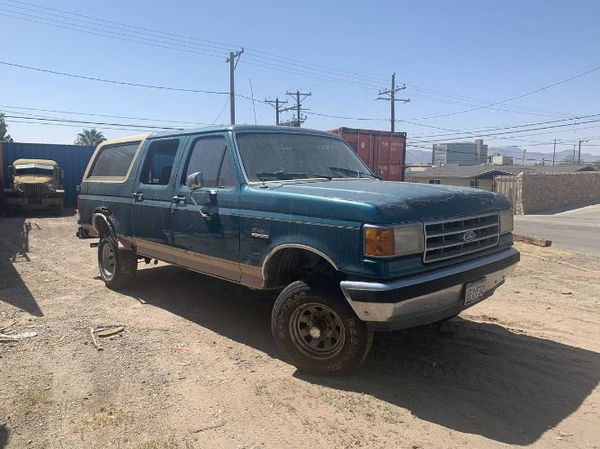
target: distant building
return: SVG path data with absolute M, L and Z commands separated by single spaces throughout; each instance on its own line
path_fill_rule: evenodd
M 462 166 L 479 165 L 487 162 L 487 155 L 488 147 L 484 144 L 482 139 L 476 139 L 473 143 L 466 142 L 448 143 L 434 144 L 432 154 L 432 164 L 436 166 L 455 165 Z
M 499 154 L 495 154 L 491 157 L 491 161 L 492 165 L 512 165 L 514 164 L 514 160 L 512 156 L 504 156 Z
M 425 169 L 406 171 L 406 181 L 411 182 L 460 186 L 471 187 L 492 191 L 494 188 L 494 178 L 497 176 L 513 176 L 523 172 L 528 173 L 567 173 L 593 171 L 597 171 L 597 168 L 592 165 L 563 165 L 549 166 L 537 165 L 527 166 L 509 165 L 497 166 L 493 165 L 461 166 L 453 166 L 447 165 L 440 167 L 432 167 Z

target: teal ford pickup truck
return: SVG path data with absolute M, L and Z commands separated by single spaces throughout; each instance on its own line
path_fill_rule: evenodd
M 295 128 L 252 126 L 231 126 L 165 133 L 108 141 L 97 147 L 80 185 L 78 237 L 98 239 L 98 260 L 101 277 L 109 288 L 121 288 L 134 281 L 138 260 L 156 259 L 252 288 L 279 290 L 272 312 L 272 335 L 283 357 L 301 370 L 328 375 L 344 374 L 361 363 L 368 352 L 374 330 L 408 328 L 443 321 L 490 296 L 505 280 L 520 259 L 512 241 L 513 215 L 508 200 L 501 195 L 476 189 L 380 181 L 341 138 L 328 133 Z

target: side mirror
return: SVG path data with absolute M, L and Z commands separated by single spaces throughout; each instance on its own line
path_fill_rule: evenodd
M 14 172 L 14 169 L 13 165 L 9 165 L 8 168 L 8 174 L 9 176 L 13 176 Z
M 64 171 L 61 167 L 59 170 L 59 179 L 62 181 L 64 178 Z
M 203 181 L 203 177 L 201 172 L 196 172 L 189 175 L 188 176 L 186 180 L 186 186 L 191 190 L 195 190 L 199 188 L 203 187 L 204 183 Z

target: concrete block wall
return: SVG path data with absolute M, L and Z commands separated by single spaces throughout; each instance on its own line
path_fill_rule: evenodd
M 522 173 L 516 176 L 502 176 L 495 179 L 496 190 L 509 198 L 513 204 L 513 208 L 516 214 L 527 214 L 545 210 L 587 204 L 600 203 L 600 172 L 577 172 L 579 173 L 543 174 Z

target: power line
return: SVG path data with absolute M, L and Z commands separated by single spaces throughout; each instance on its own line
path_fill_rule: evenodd
M 225 103 L 221 109 L 217 116 L 213 122 L 213 125 L 216 124 L 219 119 L 223 113 L 225 109 L 229 103 L 229 99 L 228 97 Z
M 18 11 L 12 11 L 0 8 L 0 11 L 8 12 L 21 15 L 19 16 L 4 14 L 4 17 L 9 17 L 36 23 L 100 36 L 168 49 L 214 57 L 222 57 L 222 53 L 216 52 L 212 49 L 203 48 L 189 42 L 185 43 L 171 39 L 164 40 L 165 38 L 162 34 L 157 37 L 150 34 L 159 32 L 144 33 L 150 35 L 150 38 L 140 37 L 138 32 L 132 32 L 122 27 L 108 26 L 109 28 L 116 28 L 118 31 L 107 31 L 96 27 L 108 25 L 98 24 L 87 21 L 83 23 L 90 23 L 94 26 L 83 25 L 71 22 L 76 19 L 51 14 L 72 21 L 68 22 L 55 19 L 50 20 L 43 16 L 38 16 Z M 268 59 L 275 59 L 249 55 L 247 63 L 256 66 L 285 72 L 297 75 L 302 75 L 334 83 L 374 89 L 381 84 L 376 85 L 372 83 L 368 85 L 363 81 L 351 80 L 337 76 L 320 73 L 310 68 L 303 70 L 299 68 L 289 67 L 290 63 L 282 62 L 269 62 Z M 302 66 L 295 63 L 291 66 Z M 103 21 L 100 19 L 93 19 L 97 21 Z M 41 13 L 30 9 L 34 12 Z M 221 52 L 223 49 L 218 48 Z
M 19 12 L 15 12 L 0 8 L 4 13 L 1 17 L 8 17 L 39 24 L 50 26 L 56 28 L 71 30 L 108 38 L 166 49 L 181 51 L 215 57 L 219 57 L 219 53 L 204 50 L 180 44 L 175 44 L 154 39 L 143 38 L 134 34 L 129 34 L 121 32 L 107 31 L 89 26 L 76 24 L 55 19 L 49 21 L 47 18 Z M 20 14 L 25 17 L 8 14 L 5 12 Z
M 33 12 L 36 16 L 18 11 L 16 13 L 35 18 L 40 23 L 57 27 L 56 20 L 48 22 L 45 16 L 50 14 L 63 19 L 90 24 L 97 27 L 102 26 L 111 28 L 121 32 L 120 37 L 138 43 L 161 46 L 165 48 L 195 52 L 214 57 L 221 57 L 223 51 L 232 44 L 177 34 L 99 18 L 35 4 L 16 0 L 12 0 L 13 5 L 6 5 L 12 8 Z M 279 56 L 255 49 L 246 49 L 257 55 L 248 54 L 247 59 L 248 64 L 289 73 L 311 77 L 340 84 L 353 85 L 357 87 L 375 88 L 383 84 L 383 80 L 335 68 L 331 68 L 316 64 L 291 58 Z M 448 116 L 490 107 L 532 94 L 558 85 L 589 73 L 589 71 L 515 97 L 478 106 L 464 110 L 422 118 L 427 119 Z M 116 38 L 115 33 L 106 34 L 104 31 L 74 23 L 68 23 L 68 25 L 82 28 L 74 31 L 98 33 L 105 37 Z M 31 6 L 42 11 L 15 5 L 14 3 Z M 145 34 L 151 38 L 140 39 L 139 34 Z M 133 29 L 135 34 L 123 34 Z M 47 12 L 49 11 L 59 12 L 63 15 Z M 425 89 L 416 85 L 416 89 Z M 341 78 L 342 74 L 348 78 Z M 24 20 L 24 17 L 16 17 Z
M 480 137 L 499 136 L 497 135 L 511 134 L 541 130 L 551 129 L 564 127 L 568 127 L 576 125 L 592 123 L 596 123 L 600 122 L 600 119 L 595 119 L 576 123 L 560 124 L 535 128 L 521 130 L 507 131 L 500 132 L 494 133 L 478 133 L 477 136 Z M 423 143 L 429 143 L 442 142 L 449 139 L 438 139 L 436 140 L 428 140 L 422 141 L 416 140 L 416 142 Z
M 162 126 L 144 125 L 102 122 L 78 120 L 52 117 L 36 116 L 33 117 L 29 116 L 22 116 L 9 114 L 5 114 L 5 118 L 10 118 L 24 120 L 31 120 L 64 123 L 72 123 L 94 125 L 116 126 L 125 127 L 146 129 L 163 130 L 182 130 L 185 128 L 181 128 Z
M 84 75 L 64 72 L 8 62 L 4 61 L 0 61 L 0 65 L 3 65 L 28 70 L 73 78 L 106 83 L 110 84 L 142 88 L 189 93 L 220 95 L 225 95 L 229 96 L 231 92 L 225 91 L 202 90 L 200 89 L 176 87 L 163 85 L 158 85 L 124 81 L 115 80 Z M 235 97 L 251 100 L 253 99 L 251 97 L 241 94 L 235 94 Z M 260 100 L 254 100 L 262 103 Z
M 144 117 L 126 116 L 84 112 L 52 109 L 37 108 L 9 105 L 0 105 L 0 108 L 6 111 L 11 109 L 20 110 L 26 110 L 46 112 L 66 114 L 88 116 L 93 116 L 111 118 L 128 119 L 146 121 L 154 122 L 173 123 L 196 125 L 207 125 L 207 123 L 201 122 L 165 119 L 149 118 Z
M 0 60 L 0 64 L 7 66 L 68 77 L 131 87 L 148 88 L 162 90 L 195 93 L 221 95 L 229 95 L 229 92 L 185 88 L 161 85 L 156 85 L 133 82 L 115 80 L 58 71 L 12 63 Z M 351 120 L 370 121 L 388 121 L 388 119 L 384 119 L 368 117 L 352 117 L 327 114 L 311 111 L 306 114 Z M 397 122 L 403 122 L 435 129 L 448 130 L 447 128 L 442 128 L 410 121 L 408 120 L 400 120 Z M 449 135 L 465 134 L 483 136 L 475 131 L 469 131 L 451 130 L 454 134 Z M 236 97 L 252 100 L 249 96 L 235 94 Z M 579 123 L 571 123 L 566 126 L 574 126 L 579 125 Z M 259 100 L 255 100 L 262 104 L 268 104 L 267 102 Z M 530 126 L 531 125 L 516 125 L 521 127 Z M 563 120 L 575 120 L 576 118 Z
M 31 120 L 22 120 L 14 119 L 10 122 L 11 124 L 15 123 L 31 125 L 56 126 L 75 128 L 81 129 L 81 125 L 74 124 L 56 123 L 42 122 L 38 122 Z M 129 127 L 126 128 L 114 126 L 104 126 L 101 125 L 93 127 L 95 128 L 103 130 L 109 130 L 134 131 L 151 131 L 144 128 L 138 128 L 140 129 Z
M 144 124 L 122 123 L 103 122 L 99 121 L 76 120 L 37 115 L 27 117 L 17 115 L 9 114 L 5 116 L 9 118 L 11 123 L 24 123 L 44 125 L 55 126 L 60 126 L 79 127 L 82 125 L 91 125 L 103 129 L 130 130 L 136 129 L 137 130 L 180 130 L 183 128 L 168 127 L 148 126 Z M 424 143 L 423 144 L 408 142 L 407 147 L 431 150 L 431 147 Z M 591 137 L 585 140 L 591 141 L 600 139 L 600 137 Z M 567 143 L 560 143 L 557 145 L 566 145 L 570 146 L 573 144 Z M 550 144 L 553 142 L 542 142 L 540 144 Z M 471 154 L 471 153 L 458 151 L 458 153 Z M 599 146 L 591 144 L 590 146 Z
M 423 120 L 446 117 L 450 116 L 474 111 L 494 106 L 526 97 L 571 81 L 584 76 L 600 69 L 600 65 L 599 65 L 566 78 L 546 85 L 536 89 L 514 96 L 493 102 L 485 105 L 438 115 L 416 118 L 411 120 Z
M 174 91 L 190 93 L 195 93 L 221 95 L 229 95 L 229 92 L 222 91 L 206 90 L 176 87 L 160 85 L 155 85 L 132 82 L 114 80 L 83 75 L 63 72 L 47 69 L 2 61 L 0 61 L 0 64 L 17 68 L 29 70 L 80 79 L 126 86 L 135 87 L 154 89 Z
M 228 51 L 232 47 L 243 47 L 240 45 L 199 38 L 192 36 L 168 32 L 105 19 L 101 19 L 97 17 L 86 15 L 16 0 L 12 0 L 12 3 L 30 6 L 44 11 L 43 14 L 47 15 L 49 11 L 57 12 L 79 18 L 89 19 L 84 22 L 92 24 L 97 26 L 102 25 L 107 26 L 112 24 L 111 28 L 128 31 L 134 29 L 137 36 L 141 32 L 153 38 L 165 39 L 170 36 L 172 42 L 185 43 L 196 42 L 205 47 L 222 51 Z M 262 58 L 263 60 L 276 62 L 280 64 L 286 64 L 312 70 L 317 69 L 330 74 L 338 76 L 341 74 L 360 80 L 367 81 L 381 85 L 385 81 L 373 77 L 369 77 L 353 72 L 325 66 L 293 58 L 278 55 L 252 48 L 246 47 L 246 50 L 257 54 L 256 58 Z M 9 5 L 13 8 L 18 8 L 39 14 L 43 12 L 21 6 Z M 58 15 L 58 17 L 65 18 L 73 21 L 73 18 Z
M 108 20 L 86 15 L 16 0 L 12 0 L 13 4 L 6 5 L 12 8 L 19 9 L 38 14 L 38 16 L 28 15 L 37 19 L 39 23 L 56 26 L 56 20 L 49 22 L 40 22 L 40 20 L 49 20 L 45 16 L 51 14 L 56 17 L 90 24 L 96 27 L 100 26 L 109 27 L 126 33 L 133 29 L 135 34 L 120 35 L 137 43 L 143 43 L 151 45 L 161 45 L 166 48 L 198 52 L 202 51 L 206 56 L 221 57 L 223 51 L 232 44 L 155 30 L 149 28 Z M 247 63 L 253 65 L 311 77 L 341 84 L 354 85 L 358 87 L 375 88 L 383 84 L 382 80 L 369 77 L 353 72 L 328 67 L 292 58 L 279 56 L 255 49 L 246 49 L 257 55 L 247 55 Z M 459 111 L 427 117 L 422 119 L 444 117 L 490 107 L 532 94 L 558 85 L 589 73 L 589 71 L 530 92 L 507 99 L 490 103 Z M 89 27 L 85 27 L 88 31 L 79 29 L 74 31 L 94 32 L 105 31 Z M 139 34 L 150 36 L 150 40 L 140 41 Z M 113 32 L 109 34 L 101 34 L 105 37 L 115 37 Z M 31 6 L 38 9 L 26 8 L 15 4 Z M 69 23 L 70 26 L 82 27 L 82 25 Z M 340 78 L 341 73 L 349 78 Z M 27 14 L 17 10 L 17 14 Z M 47 13 L 53 11 L 61 14 Z M 196 42 L 195 47 L 189 44 Z M 334 77 L 328 78 L 322 74 Z M 425 88 L 414 86 L 419 89 Z
M 591 114 L 571 117 L 567 118 L 544 121 L 523 124 L 509 125 L 501 125 L 493 127 L 487 127 L 475 129 L 443 134 L 442 133 L 426 135 L 420 135 L 414 136 L 419 138 L 424 137 L 431 137 L 454 136 L 461 134 L 476 134 L 480 132 L 484 132 L 497 130 L 501 130 L 525 127 L 569 121 L 572 121 L 587 118 L 600 116 L 600 112 L 596 114 Z
M 407 88 L 414 91 L 413 96 L 419 99 L 421 99 L 450 104 L 475 107 L 491 103 L 491 100 L 487 100 L 447 93 L 440 91 L 418 87 L 414 85 L 407 84 Z M 499 105 L 497 106 L 490 106 L 489 109 L 495 111 L 509 113 L 514 113 L 539 116 L 554 117 L 565 117 L 570 115 L 569 113 L 539 109 L 515 105 Z M 422 94 L 422 91 L 430 91 L 431 93 Z

